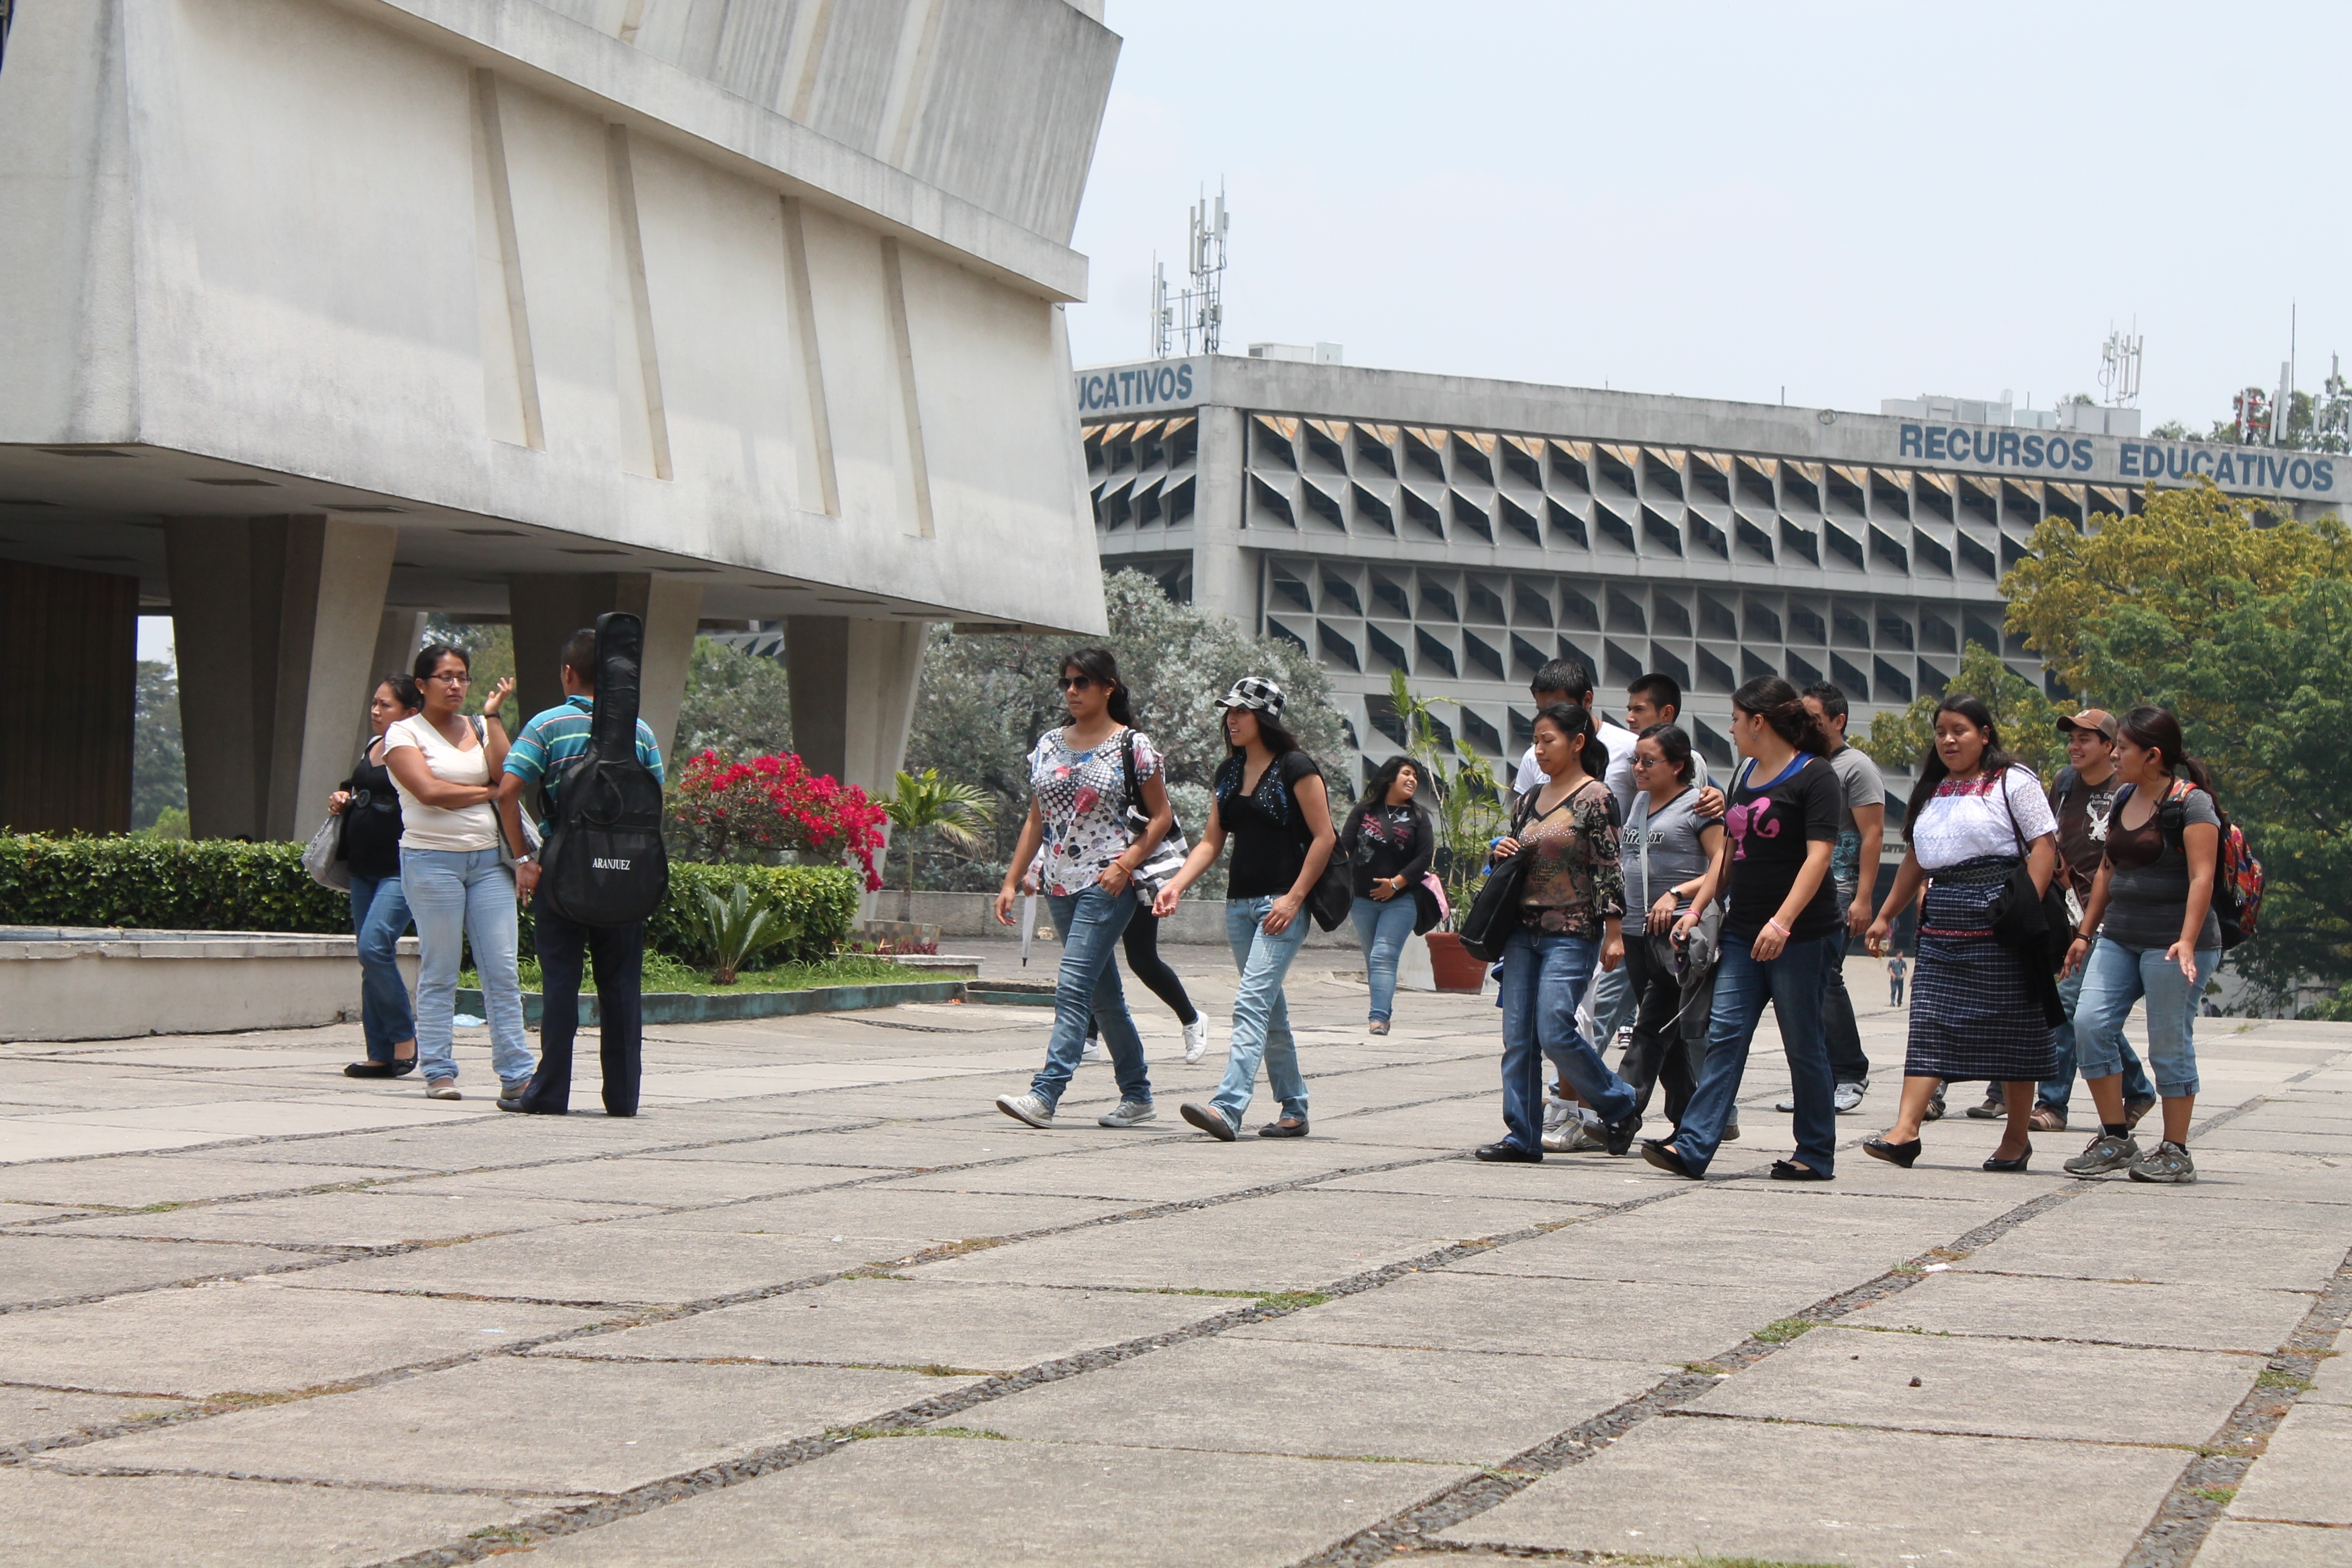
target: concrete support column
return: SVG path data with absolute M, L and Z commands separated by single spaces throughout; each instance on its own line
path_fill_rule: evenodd
M 601 614 L 620 610 L 640 616 L 646 626 L 640 711 L 668 763 L 699 617 L 703 585 L 695 578 L 649 574 L 515 574 L 508 582 L 520 716 L 516 724 L 562 700 L 560 672 L 562 645 L 573 631 L 593 626 Z
M 0 830 L 125 832 L 131 825 L 138 580 L 132 577 L 0 561 Z
M 426 612 L 387 609 L 381 617 L 367 678 L 373 684 L 389 673 L 412 671 L 415 655 L 422 647 Z M 362 699 L 362 710 L 358 719 L 355 745 L 362 745 L 372 733 L 372 724 Z
M 324 798 L 352 765 L 354 715 L 364 713 L 397 534 L 392 525 L 308 515 L 244 519 L 166 518 L 165 524 L 193 834 L 197 837 L 300 838 L 324 812 Z
M 1254 636 L 1262 633 L 1256 554 L 1242 548 L 1244 487 L 1245 415 L 1239 409 L 1205 405 L 1199 410 L 1199 458 L 1195 500 L 1192 600 L 1198 607 L 1231 617 Z
M 891 794 L 904 754 L 919 677 L 926 630 L 923 623 L 836 617 L 789 617 L 785 626 L 794 748 L 813 771 L 831 774 L 876 796 Z

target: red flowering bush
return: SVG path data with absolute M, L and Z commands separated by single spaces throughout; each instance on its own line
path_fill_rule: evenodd
M 739 763 L 708 749 L 687 763 L 671 791 L 670 816 L 675 847 L 684 858 L 714 861 L 751 858 L 779 851 L 805 851 L 836 860 L 855 855 L 864 868 L 869 891 L 883 887 L 874 858 L 885 842 L 886 808 L 856 787 L 809 771 L 797 754 L 764 755 Z

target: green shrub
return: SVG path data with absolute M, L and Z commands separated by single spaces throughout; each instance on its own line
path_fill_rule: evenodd
M 347 895 L 320 886 L 302 869 L 300 844 L 167 840 L 139 836 L 54 837 L 0 834 L 0 925 L 62 926 L 296 932 L 349 932 L 350 914 Z M 687 962 L 709 963 L 695 934 L 702 889 L 725 897 L 738 881 L 802 931 L 801 940 L 773 954 L 772 962 L 808 962 L 828 956 L 856 921 L 862 879 L 848 868 L 715 865 L 673 863 L 668 897 L 648 923 L 648 948 Z M 528 910 L 522 921 L 521 953 L 533 952 Z

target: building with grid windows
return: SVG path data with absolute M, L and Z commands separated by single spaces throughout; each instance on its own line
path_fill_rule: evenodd
M 1998 582 L 2043 520 L 2135 510 L 2142 485 L 2207 473 L 2291 516 L 2338 510 L 2343 460 L 2106 434 L 2106 410 L 2077 428 L 1958 424 L 1941 399 L 1889 416 L 1539 385 L 1221 355 L 1079 371 L 1076 384 L 1101 559 L 1153 574 L 1168 590 L 1313 651 L 1328 672 L 1363 755 L 1377 762 L 1398 731 L 1386 700 L 1391 670 L 1404 670 L 1421 693 L 1460 699 L 1454 742 L 1488 757 L 1516 756 L 1532 734 L 1528 677 L 1552 657 L 1583 658 L 1612 710 L 1633 677 L 1661 669 L 1685 688 L 1685 719 L 1710 763 L 1729 764 L 1729 692 L 1759 674 L 1836 682 L 1853 700 L 1856 733 L 1874 713 L 1943 688 L 1968 641 L 1997 649 L 2022 675 L 2042 679 L 2039 662 L 2005 632 Z

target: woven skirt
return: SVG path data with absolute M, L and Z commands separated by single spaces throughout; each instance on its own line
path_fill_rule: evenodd
M 1923 901 L 1912 992 L 1906 1075 L 1957 1080 L 2042 1081 L 2052 1076 L 2056 1066 L 2055 1038 L 2026 967 L 2027 959 L 1990 935 L 1990 907 L 2001 892 L 2002 882 L 1988 881 L 1969 886 L 1941 882 L 1929 886 Z

